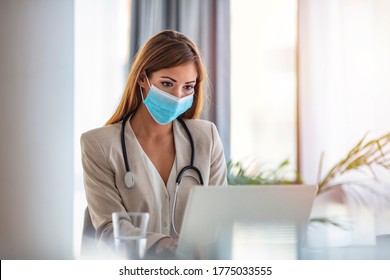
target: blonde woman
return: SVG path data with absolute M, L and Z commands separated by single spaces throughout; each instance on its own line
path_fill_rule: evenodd
M 103 127 L 86 132 L 81 136 L 82 158 L 84 173 L 84 182 L 88 206 L 99 243 L 113 244 L 113 229 L 111 216 L 113 212 L 150 212 L 147 240 L 147 248 L 149 252 L 162 256 L 166 253 L 174 253 L 189 192 L 194 185 L 226 185 L 226 165 L 222 144 L 215 126 L 212 122 L 198 119 L 202 111 L 204 96 L 204 85 L 207 79 L 204 65 L 196 45 L 184 35 L 172 30 L 165 30 L 150 38 L 136 56 L 127 80 L 127 84 L 119 105 L 114 114 Z

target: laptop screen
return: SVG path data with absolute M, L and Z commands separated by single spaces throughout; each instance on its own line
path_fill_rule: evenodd
M 198 186 L 193 188 L 188 199 L 180 234 L 177 252 L 178 258 L 191 259 L 298 259 L 299 248 L 303 242 L 309 217 L 314 199 L 317 192 L 317 186 L 309 185 L 252 185 L 250 186 L 210 186 L 206 187 Z

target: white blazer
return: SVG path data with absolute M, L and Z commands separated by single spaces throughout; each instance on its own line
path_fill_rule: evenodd
M 84 183 L 88 205 L 94 227 L 96 228 L 98 241 L 105 241 L 112 245 L 113 239 L 112 212 L 126 211 L 131 212 L 150 212 L 150 217 L 148 229 L 147 245 L 148 249 L 161 239 L 168 236 L 175 237 L 171 223 L 172 207 L 177 175 L 183 167 L 190 164 L 191 148 L 188 136 L 180 123 L 176 119 L 173 123 L 173 129 L 176 153 L 175 159 L 166 187 L 158 172 L 145 153 L 134 134 L 129 121 L 126 123 L 125 134 L 127 153 L 130 169 L 135 178 L 135 186 L 130 189 L 125 186 L 124 181 L 125 167 L 120 138 L 122 122 L 89 131 L 81 136 L 82 161 L 84 172 Z M 185 120 L 193 138 L 195 147 L 194 164 L 201 171 L 205 185 L 227 185 L 227 171 L 222 144 L 215 125 L 209 121 L 201 120 Z M 189 192 L 192 186 L 199 184 L 198 175 L 190 169 L 183 178 L 179 187 L 175 216 L 175 227 L 179 232 Z

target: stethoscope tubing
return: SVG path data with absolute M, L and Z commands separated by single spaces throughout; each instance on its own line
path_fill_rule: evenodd
M 173 202 L 172 209 L 171 220 L 173 229 L 175 234 L 179 237 L 179 234 L 175 226 L 175 215 L 179 186 L 182 179 L 184 173 L 188 170 L 193 170 L 197 173 L 199 180 L 199 185 L 204 185 L 203 177 L 200 169 L 194 166 L 195 154 L 195 147 L 192 135 L 184 121 L 184 120 L 179 117 L 177 119 L 183 127 L 188 137 L 190 143 L 191 149 L 191 155 L 190 164 L 182 168 L 177 176 Z M 133 114 L 135 110 L 133 110 L 124 117 L 122 122 L 121 133 L 121 143 L 123 156 L 126 172 L 124 178 L 125 183 L 126 187 L 130 189 L 134 187 L 135 181 L 134 176 L 130 170 L 129 162 L 128 161 L 126 145 L 125 140 L 125 127 L 129 118 Z

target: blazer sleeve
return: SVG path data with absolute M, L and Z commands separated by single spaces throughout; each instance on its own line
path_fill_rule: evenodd
M 123 205 L 121 196 L 115 184 L 115 173 L 109 163 L 108 158 L 102 146 L 94 136 L 85 132 L 81 137 L 82 162 L 84 173 L 84 184 L 88 206 L 91 216 L 92 222 L 96 230 L 96 236 L 99 246 L 106 249 L 113 248 L 114 242 L 113 234 L 112 215 L 113 212 L 127 212 Z M 166 236 L 161 234 L 149 232 L 147 238 L 147 250 L 151 248 L 155 243 Z
M 113 243 L 112 212 L 116 212 L 125 211 L 125 210 L 121 202 L 121 198 L 115 184 L 115 175 L 112 169 L 109 165 L 103 149 L 98 141 L 94 137 L 94 136 L 87 133 L 81 136 L 82 163 L 84 172 L 84 185 L 88 207 L 94 227 L 96 228 L 96 236 L 99 242 L 104 241 L 112 247 Z
M 212 143 L 211 160 L 209 180 L 209 185 L 222 185 L 227 186 L 227 166 L 224 154 L 223 145 L 216 127 L 215 124 L 211 123 L 212 135 Z

